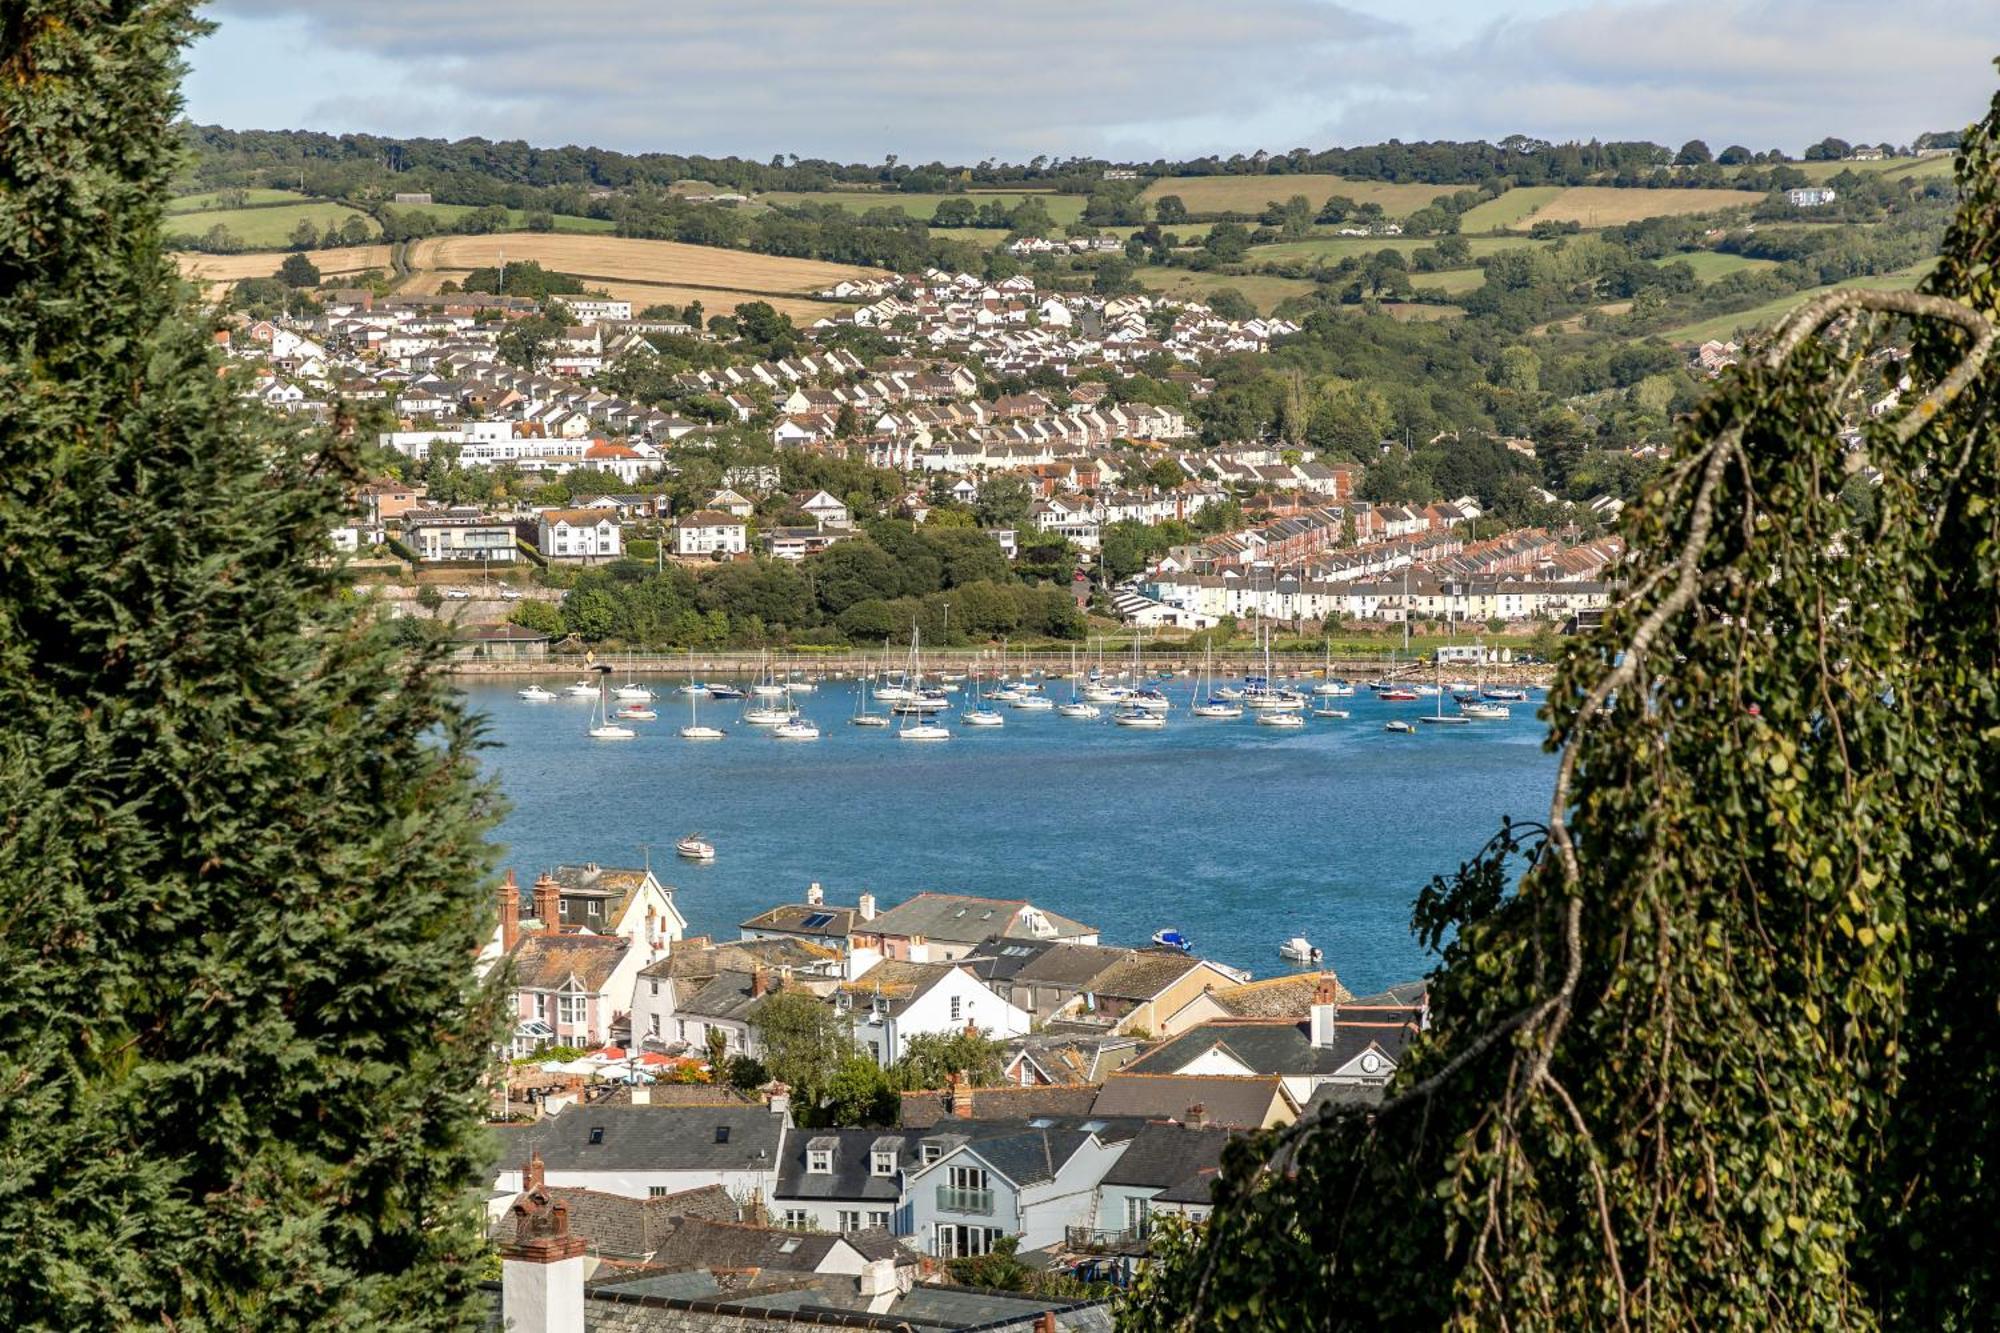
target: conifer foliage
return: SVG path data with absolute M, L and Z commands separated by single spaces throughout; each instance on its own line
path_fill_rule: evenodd
M 198 31 L 189 0 L 16 0 L 0 9 L 0 1328 L 454 1328 L 468 1322 L 481 1238 L 465 1199 L 481 1157 L 477 1089 L 497 1011 L 468 968 L 483 933 L 490 803 L 469 758 L 477 739 L 433 668 L 394 649 L 323 558 L 351 467 L 335 438 L 303 438 L 244 404 L 227 381 L 156 240 L 175 149 L 179 49 Z
M 1630 515 L 1620 603 L 1558 669 L 1548 706 L 1562 767 L 1545 827 L 1509 827 L 1482 855 L 1419 896 L 1416 928 L 1444 957 L 1432 983 L 1432 1021 L 1375 1113 L 1326 1116 L 1236 1147 L 1205 1233 L 1168 1229 L 1123 1319 L 1129 1329 L 1969 1329 L 1992 1327 L 2000 1283 L 1993 1218 L 2000 1150 L 2000 915 L 1993 904 L 2000 829 L 2000 279 L 2000 98 L 1957 161 L 1961 205 L 1939 266 L 1922 293 L 1831 293 L 1790 316 L 1695 417 L 1666 475 Z M 1851 506 L 1849 422 L 1880 481 L 1871 514 Z

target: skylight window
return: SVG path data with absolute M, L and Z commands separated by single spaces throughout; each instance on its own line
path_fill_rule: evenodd
M 593 1145 L 601 1145 L 604 1140 L 604 1128 L 600 1126 L 592 1126 L 588 1132 L 588 1142 Z
M 714 1140 L 715 1144 L 728 1144 L 730 1140 L 730 1125 L 719 1125 L 715 1127 Z
M 801 929 L 814 929 L 822 927 L 828 924 L 834 919 L 832 913 L 820 912 L 815 912 L 804 917 L 801 923 Z

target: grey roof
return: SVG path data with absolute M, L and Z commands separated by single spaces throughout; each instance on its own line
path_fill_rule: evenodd
M 711 1019 L 747 1022 L 766 996 L 753 996 L 754 977 L 752 973 L 731 970 L 720 973 L 689 996 L 676 1004 L 675 1014 Z
M 761 965 L 775 976 L 785 967 L 804 970 L 828 963 L 841 957 L 837 948 L 804 939 L 787 937 L 728 941 L 710 943 L 693 940 L 680 940 L 665 958 L 641 970 L 642 978 L 690 978 L 713 977 L 724 971 L 748 972 Z
M 1416 1030 L 1414 1024 L 1375 1020 L 1337 1022 L 1331 1046 L 1314 1046 L 1308 1024 L 1282 1020 L 1223 1020 L 1202 1024 L 1153 1049 L 1127 1067 L 1133 1073 L 1176 1073 L 1207 1052 L 1219 1048 L 1255 1074 L 1278 1074 L 1292 1077 L 1334 1073 L 1374 1046 L 1392 1061 L 1398 1061 Z
M 1067 1085 L 1009 1086 L 970 1089 L 971 1116 L 960 1117 L 950 1114 L 950 1094 L 946 1091 L 931 1090 L 902 1093 L 899 1121 L 905 1129 L 927 1130 L 941 1125 L 956 1128 L 980 1122 L 1052 1115 L 1088 1116 L 1092 1109 L 1099 1089 L 1094 1085 Z
M 1167 1122 L 1150 1122 L 1144 1125 L 1105 1177 L 1103 1184 L 1166 1189 L 1178 1185 L 1205 1169 L 1212 1170 L 1220 1165 L 1223 1149 L 1234 1135 L 1228 1127 L 1195 1127 Z
M 1131 1117 L 1044 1117 L 1004 1122 L 953 1122 L 948 1132 L 935 1132 L 920 1139 L 943 1143 L 947 1153 L 962 1145 L 1018 1187 L 1053 1179 L 1060 1169 L 1093 1138 L 1100 1143 L 1128 1142 L 1140 1131 L 1145 1121 Z
M 741 1214 L 736 1201 L 719 1185 L 709 1185 L 664 1196 L 640 1198 L 575 1187 L 545 1187 L 550 1196 L 567 1204 L 572 1234 L 582 1237 L 591 1253 L 622 1259 L 645 1259 L 652 1255 L 682 1217 L 693 1216 L 734 1223 Z M 493 1224 L 496 1234 L 512 1227 L 512 1219 L 504 1215 Z
M 699 1268 L 746 1269 L 751 1268 L 810 1273 L 818 1271 L 831 1252 L 848 1240 L 848 1234 L 836 1232 L 807 1232 L 711 1221 L 701 1217 L 687 1217 L 678 1222 L 654 1255 L 652 1265 L 669 1270 Z M 896 1257 L 899 1247 L 882 1231 L 878 1237 L 888 1242 L 886 1257 Z M 885 1247 L 871 1243 L 870 1250 L 881 1251 Z
M 984 979 L 1009 980 L 1059 986 L 1079 987 L 1112 965 L 1132 955 L 1130 950 L 1052 940 L 1025 940 L 996 935 L 980 943 L 963 963 Z
M 539 1152 L 548 1171 L 771 1170 L 780 1154 L 787 1117 L 762 1106 L 586 1106 L 576 1106 L 527 1126 L 494 1130 L 501 1146 L 500 1162 L 512 1170 L 527 1161 L 531 1152 Z
M 740 924 L 740 929 L 791 933 L 818 938 L 846 938 L 851 934 L 858 918 L 858 910 L 853 907 L 806 904 L 784 904 L 772 908 Z
M 1327 1082 L 1316 1088 L 1300 1112 L 1300 1119 L 1311 1119 L 1320 1116 L 1326 1107 L 1347 1108 L 1364 1108 L 1380 1105 L 1386 1094 L 1386 1085 L 1379 1083 L 1362 1084 Z
M 887 1133 L 880 1129 L 849 1128 L 821 1132 L 807 1141 L 804 1135 L 794 1134 L 787 1142 L 773 1196 L 774 1200 L 809 1200 L 874 1202 L 893 1206 L 901 1196 L 901 1171 L 914 1164 L 914 1137 Z M 808 1172 L 807 1149 L 832 1145 L 834 1152 L 831 1173 Z M 873 1175 L 873 1152 L 879 1147 L 896 1150 L 898 1174 L 890 1176 Z
M 1203 1107 L 1211 1124 L 1261 1128 L 1266 1122 L 1273 1103 L 1282 1099 L 1282 1084 L 1277 1076 L 1257 1077 L 1166 1075 L 1121 1072 L 1107 1077 L 1093 1108 L 1096 1115 L 1140 1116 L 1150 1119 L 1181 1119 L 1193 1105 Z
M 996 934 L 1014 938 L 1060 938 L 1096 934 L 1095 929 L 1043 909 L 1033 909 L 1046 919 L 1054 934 L 1036 937 L 1023 921 L 1023 914 L 1033 906 L 1026 901 L 926 892 L 884 912 L 862 927 L 867 933 L 924 938 L 951 943 L 976 944 Z

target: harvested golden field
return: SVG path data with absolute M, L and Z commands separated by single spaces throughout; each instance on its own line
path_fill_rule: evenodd
M 1615 226 L 1651 218 L 1709 212 L 1730 208 L 1747 208 L 1761 201 L 1764 196 L 1745 191 L 1722 189 L 1659 189 L 1583 186 L 1564 189 L 1554 197 L 1512 223 L 1512 228 L 1523 231 L 1539 221 L 1575 222 L 1586 228 Z
M 1177 195 L 1191 214 L 1226 212 L 1258 213 L 1271 201 L 1283 202 L 1294 195 L 1304 195 L 1317 210 L 1331 195 L 1343 195 L 1358 203 L 1378 203 L 1390 217 L 1403 217 L 1440 197 L 1470 186 L 1402 184 L 1350 179 L 1330 174 L 1305 173 L 1285 175 L 1227 175 L 1155 179 L 1140 196 L 1150 202 L 1166 195 Z
M 418 295 L 436 295 L 446 282 L 462 283 L 471 270 L 434 269 L 413 273 L 396 288 L 397 294 Z
M 214 255 L 190 252 L 176 252 L 173 256 L 184 276 L 210 282 L 231 282 L 247 278 L 273 276 L 286 256 L 282 253 L 270 252 L 234 255 Z M 370 268 L 389 269 L 391 248 L 385 243 L 305 252 L 324 277 L 360 272 Z
M 591 280 L 597 285 L 630 282 L 775 296 L 808 294 L 848 277 L 879 276 L 878 271 L 851 266 L 666 241 L 582 235 L 519 233 L 500 235 L 441 237 L 413 244 L 407 261 L 412 270 L 477 268 L 496 265 L 503 255 L 511 261 L 533 260 L 548 269 Z

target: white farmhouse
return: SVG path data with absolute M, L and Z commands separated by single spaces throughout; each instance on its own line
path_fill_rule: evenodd
M 674 524 L 675 554 L 681 556 L 729 557 L 744 554 L 747 550 L 747 525 L 743 520 L 729 514 L 711 510 L 701 510 L 684 516 Z
M 537 548 L 545 558 L 556 561 L 581 562 L 617 559 L 622 552 L 622 532 L 615 516 L 600 509 L 551 509 L 539 514 L 537 533 Z

